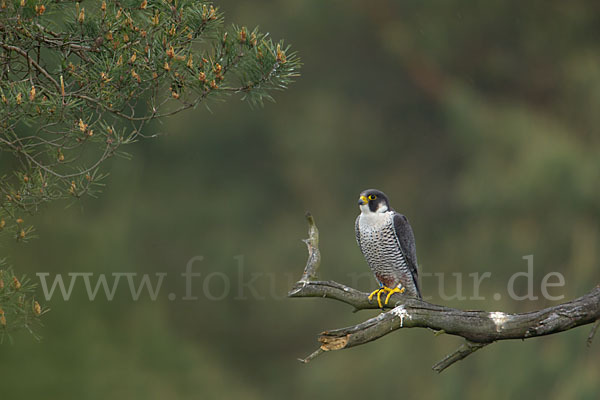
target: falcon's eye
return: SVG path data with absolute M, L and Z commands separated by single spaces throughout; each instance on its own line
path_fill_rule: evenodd
M 369 195 L 368 198 L 369 200 L 373 200 L 377 199 L 377 196 L 373 194 Z

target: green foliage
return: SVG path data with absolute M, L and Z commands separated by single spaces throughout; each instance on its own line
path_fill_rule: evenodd
M 18 278 L 10 267 L 6 269 L 2 268 L 6 265 L 4 260 L 0 260 L 0 345 L 7 338 L 11 338 L 10 333 L 17 330 L 26 329 L 36 337 L 34 329 L 41 324 L 39 317 L 49 311 L 49 309 L 43 309 L 40 304 L 36 301 L 33 295 L 37 285 L 24 276 Z
M 285 88 L 297 74 L 299 59 L 281 42 L 275 43 L 265 33 L 239 26 L 223 27 L 223 15 L 210 2 L 186 1 L 118 1 L 81 3 L 66 1 L 19 1 L 0 1 L 0 151 L 12 157 L 0 159 L 4 173 L 0 178 L 0 233 L 22 242 L 33 237 L 34 228 L 25 222 L 26 215 L 36 212 L 42 204 L 55 200 L 95 195 L 103 185 L 104 174 L 99 167 L 113 155 L 125 155 L 120 147 L 147 136 L 144 129 L 151 120 L 175 114 L 213 98 L 238 93 L 251 104 L 262 104 L 263 99 L 271 99 L 268 91 Z M 0 289 L 1 338 L 10 331 L 29 326 L 41 313 L 37 304 L 28 295 L 34 287 L 25 276 L 18 280 L 9 268 L 3 274 L 6 285 Z
M 45 302 L 53 310 L 44 317 L 43 346 L 15 335 L 15 346 L 1 346 L 2 399 L 222 399 L 366 399 L 379 395 L 418 399 L 597 399 L 600 392 L 600 335 L 586 348 L 587 327 L 535 340 L 497 343 L 436 376 L 430 365 L 461 343 L 457 338 L 414 329 L 394 333 L 375 343 L 326 356 L 306 366 L 295 361 L 312 350 L 319 331 L 356 324 L 377 311 L 352 314 L 352 309 L 335 301 L 286 299 L 285 294 L 300 276 L 306 260 L 304 211 L 311 210 L 321 227 L 322 278 L 340 281 L 368 292 L 377 285 L 354 240 L 357 193 L 368 187 L 379 187 L 390 196 L 394 208 L 408 217 L 415 231 L 424 294 L 435 303 L 466 309 L 523 312 L 557 304 L 543 299 L 538 287 L 544 274 L 555 270 L 565 275 L 566 285 L 550 292 L 565 295 L 564 301 L 580 296 L 600 281 L 600 195 L 598 154 L 600 150 L 600 51 L 598 2 L 552 0 L 540 2 L 474 1 L 419 1 L 357 2 L 262 0 L 218 2 L 226 16 L 292 41 L 306 62 L 301 83 L 258 114 L 238 100 L 221 104 L 208 119 L 205 112 L 185 112 L 166 120 L 160 129 L 177 135 L 126 148 L 134 154 L 133 160 L 113 159 L 109 188 L 83 212 L 54 203 L 35 223 L 41 237 L 26 248 L 11 239 L 2 244 L 20 274 L 86 272 L 97 274 L 116 272 L 169 272 L 157 301 L 131 301 L 126 285 L 118 289 L 115 299 L 89 301 L 80 280 L 68 302 L 57 295 Z M 506 293 L 508 277 L 527 268 L 522 256 L 534 254 L 536 301 L 513 301 Z M 453 296 L 459 281 L 451 274 L 462 273 L 462 295 L 474 297 L 472 273 L 492 272 L 492 277 L 483 280 L 478 294 L 486 300 L 441 299 L 440 293 Z M 193 301 L 183 301 L 185 263 L 198 254 L 205 260 L 194 264 Z M 222 273 L 232 282 L 228 296 L 218 302 L 205 296 L 223 294 Z M 518 293 L 525 293 L 527 283 L 518 279 Z M 243 255 L 243 270 L 238 270 L 237 255 Z M 175 302 L 167 299 L 170 292 L 179 294 Z
M 0 177 L 0 229 L 21 241 L 29 239 L 33 228 L 24 224 L 23 215 L 37 211 L 40 205 L 53 200 L 94 195 L 100 188 L 104 175 L 99 168 L 104 161 L 114 155 L 122 154 L 121 147 L 145 136 L 143 129 L 149 121 L 195 107 L 205 100 L 238 93 L 252 104 L 262 104 L 263 99 L 270 99 L 269 90 L 285 88 L 297 74 L 299 59 L 281 42 L 275 43 L 265 34 L 239 26 L 223 27 L 223 15 L 211 3 L 187 0 L 177 1 L 138 1 L 93 2 L 80 6 L 79 2 L 21 1 L 1 1 L 0 6 L 0 150 L 15 156 L 2 165 L 13 172 Z

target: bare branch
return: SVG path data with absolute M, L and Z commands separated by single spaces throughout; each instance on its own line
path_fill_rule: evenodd
M 304 359 L 300 358 L 297 360 L 305 364 L 311 361 L 314 358 L 319 355 L 324 351 L 322 348 L 319 348 L 305 358 Z
M 384 312 L 357 325 L 323 332 L 318 338 L 322 351 L 345 349 L 370 342 L 400 328 L 426 328 L 465 338 L 466 342 L 458 349 L 436 364 L 433 369 L 439 372 L 483 347 L 498 340 L 523 339 L 557 333 L 600 320 L 600 286 L 595 288 L 587 294 L 571 301 L 555 306 L 527 313 L 511 314 L 502 312 L 466 311 L 428 303 L 414 298 L 408 298 L 398 294 L 394 294 L 391 310 Z M 291 297 L 321 297 L 334 299 L 352 305 L 356 310 L 378 308 L 376 301 L 369 301 L 368 294 L 332 281 L 320 281 L 305 279 L 308 274 L 316 280 L 316 268 L 320 259 L 313 261 L 314 248 L 309 245 L 309 258 L 302 278 L 287 295 Z M 309 220 L 309 238 L 307 244 L 318 245 L 318 232 L 311 216 Z M 323 352 L 316 352 L 302 361 L 307 362 Z M 590 337 L 596 332 L 594 328 Z
M 483 347 L 487 346 L 490 343 L 480 343 L 468 341 L 465 341 L 465 343 L 452 353 L 448 355 L 441 360 L 432 367 L 433 370 L 439 373 L 450 366 L 456 362 L 461 360 L 476 351 Z
M 593 339 L 600 325 L 600 320 L 597 320 L 592 327 L 587 339 L 587 343 L 588 347 L 591 346 Z
M 313 281 L 317 279 L 318 269 L 320 265 L 319 237 L 319 233 L 313 218 L 311 214 L 308 211 L 305 216 L 309 225 L 309 238 L 304 240 L 307 246 L 309 255 L 305 269 L 301 281 L 304 282 Z
M 368 294 L 334 281 L 309 281 L 301 278 L 288 293 L 288 297 L 316 297 L 329 298 L 344 302 L 354 307 L 358 310 L 367 309 L 375 309 L 379 308 L 376 301 L 368 301 Z M 390 308 L 390 306 L 384 306 Z

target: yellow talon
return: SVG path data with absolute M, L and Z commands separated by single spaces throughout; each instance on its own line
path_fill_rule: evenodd
M 382 304 L 381 303 L 380 297 L 382 292 L 385 292 L 387 288 L 385 286 L 378 291 L 377 298 L 378 303 L 379 307 L 379 308 L 383 308 Z
M 374 291 L 368 296 L 368 299 L 369 301 L 372 300 L 373 296 L 381 290 L 382 289 L 378 289 Z
M 406 289 L 403 287 L 396 287 L 392 289 L 388 287 L 384 286 L 382 286 L 382 287 L 374 291 L 368 296 L 368 300 L 371 301 L 374 295 L 377 294 L 377 301 L 380 308 L 384 308 L 383 307 L 381 300 L 381 294 L 383 293 L 387 293 L 384 304 L 387 305 L 391 296 L 395 293 L 404 293 Z
M 383 308 L 380 298 L 382 292 L 385 292 L 390 289 L 384 287 L 382 287 L 374 291 L 368 296 L 368 300 L 371 301 L 374 295 L 377 294 L 377 300 L 380 308 Z
M 389 294 L 388 292 L 385 302 L 385 305 L 387 305 L 390 297 L 391 297 L 392 294 L 397 293 L 403 293 L 405 292 L 405 288 L 404 287 L 400 288 L 396 287 L 393 289 L 385 288 L 389 290 Z

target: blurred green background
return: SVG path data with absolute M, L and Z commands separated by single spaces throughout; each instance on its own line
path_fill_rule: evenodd
M 14 336 L 15 344 L 0 347 L 1 398 L 122 399 L 273 399 L 398 397 L 456 399 L 563 398 L 596 399 L 600 393 L 599 343 L 585 347 L 589 326 L 534 340 L 496 343 L 437 375 L 429 367 L 461 343 L 460 339 L 420 329 L 398 331 L 368 345 L 323 355 L 306 366 L 295 360 L 315 350 L 319 331 L 354 324 L 377 314 L 376 310 L 353 313 L 350 306 L 322 299 L 286 299 L 284 295 L 301 274 L 306 259 L 304 211 L 311 210 L 321 231 L 322 276 L 369 290 L 376 286 L 354 241 L 357 194 L 372 186 L 387 192 L 394 207 L 408 216 L 415 232 L 422 273 L 445 274 L 441 292 L 436 275 L 422 279 L 423 293 L 435 302 L 461 308 L 522 312 L 556 304 L 540 296 L 542 276 L 555 270 L 565 276 L 566 286 L 549 292 L 569 299 L 582 295 L 599 282 L 600 151 L 600 3 L 591 1 L 340 1 L 218 1 L 228 22 L 256 26 L 292 44 L 304 61 L 302 75 L 288 91 L 274 94 L 277 102 L 255 110 L 234 98 L 163 121 L 152 128 L 164 136 L 130 146 L 133 160 L 110 160 L 108 185 L 100 198 L 52 206 L 33 219 L 39 238 L 27 244 L 4 243 L 2 249 L 20 274 L 90 272 L 168 273 L 156 302 L 146 294 L 134 302 L 123 278 L 113 301 L 89 299 L 80 280 L 68 302 L 58 296 L 40 302 L 53 310 L 46 316 L 40 344 L 25 332 Z M 515 301 L 506 296 L 509 276 L 527 269 L 523 256 L 534 254 L 534 288 L 538 301 Z M 205 259 L 194 264 L 193 293 L 199 300 L 183 302 L 185 264 L 196 255 Z M 479 288 L 484 300 L 474 300 L 470 273 L 493 273 Z M 465 300 L 440 298 L 457 292 L 453 273 L 462 273 Z M 519 293 L 526 291 L 526 282 L 517 280 Z

